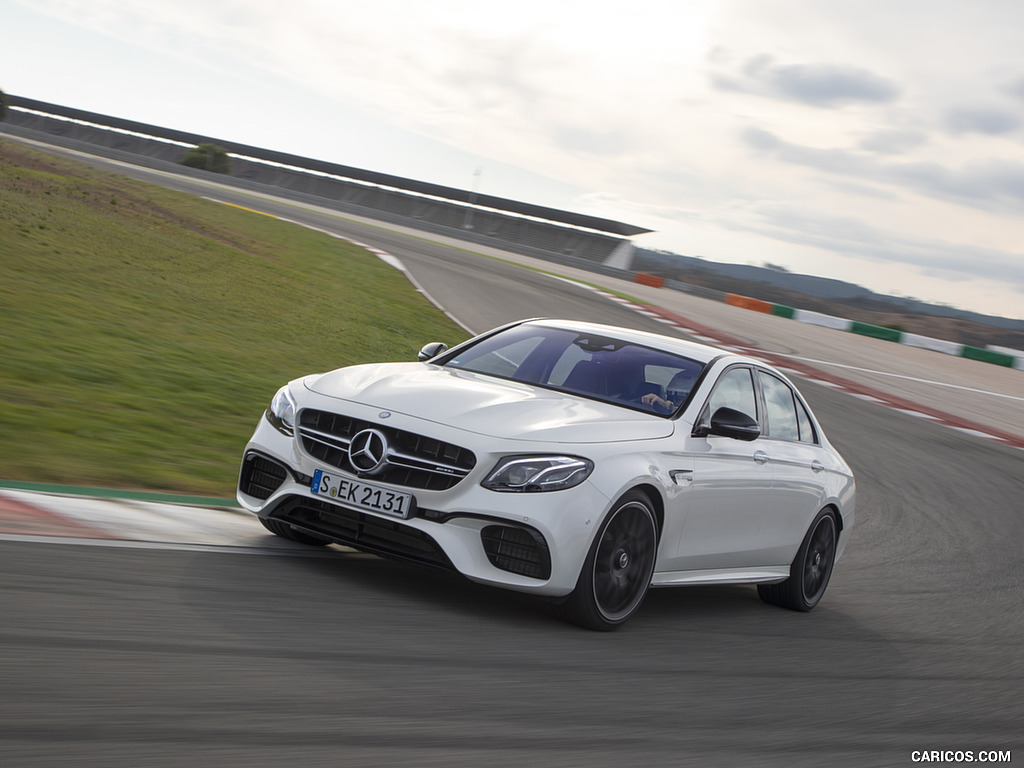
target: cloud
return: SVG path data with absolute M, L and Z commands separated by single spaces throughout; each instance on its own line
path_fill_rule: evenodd
M 949 111 L 945 117 L 945 125 L 948 131 L 954 134 L 977 133 L 988 135 L 1003 135 L 1017 131 L 1022 126 L 1022 120 L 1015 115 L 1002 110 L 981 108 L 957 108 Z
M 963 203 L 976 207 L 990 209 L 1002 209 L 1006 203 L 1012 204 L 1019 210 L 1020 203 L 1024 202 L 1024 164 L 1010 161 L 989 160 L 972 162 L 959 169 L 949 169 L 934 163 L 911 163 L 888 166 L 882 170 L 888 179 L 931 197 Z
M 825 108 L 838 107 L 859 103 L 882 104 L 893 102 L 899 98 L 901 90 L 895 82 L 865 69 L 848 65 L 822 63 L 781 65 L 769 54 L 760 54 L 747 60 L 737 75 L 712 75 L 712 84 L 719 90 L 740 92 Z
M 1007 160 L 977 160 L 956 169 L 946 167 L 934 162 L 883 162 L 873 156 L 842 149 L 824 149 L 802 146 L 785 141 L 774 134 L 759 128 L 748 128 L 741 132 L 741 139 L 746 146 L 762 154 L 769 155 L 782 162 L 860 180 L 891 185 L 935 199 L 965 204 L 973 207 L 999 212 L 1018 210 L 1024 199 L 1024 163 Z
M 565 126 L 556 129 L 553 136 L 556 146 L 570 152 L 582 152 L 594 155 L 612 157 L 622 155 L 631 147 L 627 138 L 621 132 L 606 130 L 594 130 L 576 126 Z
M 1009 95 L 1018 99 L 1024 102 L 1024 76 L 1010 83 L 1003 88 L 1003 91 Z
M 1024 260 L 1017 254 L 942 240 L 902 235 L 873 226 L 860 219 L 818 213 L 783 205 L 758 206 L 752 217 L 745 220 L 733 217 L 720 222 L 723 227 L 753 233 L 795 245 L 808 246 L 848 256 L 858 257 L 880 263 L 908 265 L 926 273 L 941 275 L 943 279 L 959 282 L 978 279 L 995 281 L 1024 293 Z
M 903 154 L 928 144 L 929 138 L 923 131 L 908 129 L 893 129 L 874 133 L 864 138 L 859 144 L 860 148 L 872 152 L 888 155 Z

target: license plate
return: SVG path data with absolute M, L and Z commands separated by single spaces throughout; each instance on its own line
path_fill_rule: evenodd
M 321 470 L 315 470 L 311 486 L 312 494 L 330 498 L 346 505 L 403 518 L 409 518 L 415 508 L 415 500 L 411 494 L 393 491 L 349 478 L 339 473 Z

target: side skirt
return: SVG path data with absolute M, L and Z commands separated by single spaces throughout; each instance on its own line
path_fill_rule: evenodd
M 651 583 L 651 587 L 674 586 L 697 584 L 733 584 L 756 583 L 771 583 L 783 581 L 790 576 L 790 567 L 786 565 L 739 569 L 717 569 L 665 572 L 655 572 Z

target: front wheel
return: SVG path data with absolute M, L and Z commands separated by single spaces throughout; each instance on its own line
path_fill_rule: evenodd
M 585 561 L 575 589 L 564 605 L 568 618 L 586 628 L 602 631 L 615 630 L 634 614 L 642 603 L 650 584 L 655 565 L 658 533 L 657 525 L 649 497 L 633 490 L 622 497 L 604 521 Z
M 789 579 L 778 584 L 758 585 L 759 596 L 764 602 L 803 612 L 809 611 L 817 605 L 826 590 L 834 565 L 837 542 L 837 529 L 834 514 L 827 509 L 820 512 L 809 529 L 791 566 Z

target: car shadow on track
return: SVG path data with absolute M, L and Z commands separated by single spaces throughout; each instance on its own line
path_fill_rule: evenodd
M 382 631 L 396 625 L 461 627 L 476 632 L 500 632 L 514 627 L 516 631 L 587 632 L 565 621 L 555 601 L 475 583 L 455 573 L 333 547 L 321 551 L 296 547 L 296 553 L 316 552 L 319 557 L 275 557 L 260 571 L 265 580 L 264 599 L 288 602 L 287 613 L 292 617 L 306 609 L 311 617 L 336 616 L 339 621 L 357 621 L 369 629 L 376 627 Z M 682 631 L 712 624 L 720 629 L 730 626 L 747 633 L 754 625 L 770 631 L 773 624 L 788 625 L 797 614 L 762 604 L 753 585 L 662 588 L 650 590 L 641 609 L 619 632 L 658 626 Z
M 846 715 L 898 706 L 910 709 L 918 694 L 903 681 L 915 679 L 915 658 L 872 629 L 871 617 L 849 609 L 840 596 L 805 614 L 762 604 L 753 585 L 653 589 L 637 614 L 616 633 L 590 632 L 564 621 L 548 603 L 535 597 L 472 583 L 457 574 L 335 549 L 331 557 L 248 557 L 196 554 L 186 568 L 190 576 L 179 585 L 178 602 L 188 610 L 198 632 L 230 645 L 232 655 L 256 665 L 271 661 L 279 672 L 346 690 L 407 691 L 419 705 L 433 707 L 439 699 L 464 708 L 463 717 L 482 704 L 482 692 L 496 680 L 522 697 L 561 696 L 568 690 L 582 700 L 609 692 L 591 690 L 610 675 L 616 691 L 640 689 L 667 702 L 713 690 L 727 710 L 751 698 L 768 703 L 786 691 L 809 719 L 824 705 L 821 680 L 831 681 L 859 701 Z M 400 706 L 399 694 L 379 692 L 393 706 Z

